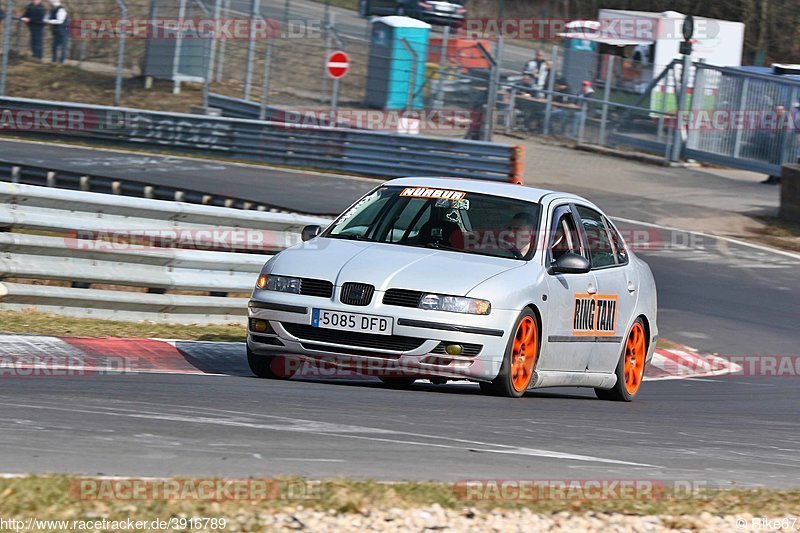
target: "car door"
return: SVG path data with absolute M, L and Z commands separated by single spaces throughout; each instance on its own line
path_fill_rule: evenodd
M 638 281 L 635 277 L 634 269 L 629 264 L 627 251 L 620 235 L 608 219 L 595 209 L 587 206 L 579 205 L 576 208 L 590 255 L 590 260 L 597 287 L 594 322 L 594 333 L 595 339 L 587 370 L 595 372 L 614 372 L 620 356 L 623 342 L 636 307 Z
M 577 274 L 553 274 L 548 272 L 546 276 L 548 289 L 548 311 L 546 335 L 548 345 L 537 368 L 541 370 L 554 370 L 584 372 L 588 364 L 592 348 L 592 338 L 575 331 L 576 303 L 592 297 L 596 292 L 596 281 L 593 273 Z M 578 254 L 588 258 L 588 251 L 581 236 L 574 206 L 569 203 L 559 203 L 551 211 L 547 227 L 547 248 L 544 257 L 546 269 L 563 254 L 569 252 Z

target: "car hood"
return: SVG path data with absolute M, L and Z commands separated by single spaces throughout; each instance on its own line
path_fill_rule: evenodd
M 474 287 L 486 280 L 503 272 L 524 265 L 522 261 L 449 251 L 379 243 L 362 242 L 338 239 L 317 238 L 285 250 L 269 262 L 267 273 L 289 276 L 329 280 L 339 287 L 346 282 L 361 282 L 371 284 L 380 292 L 391 288 L 400 288 L 457 295 L 465 295 Z

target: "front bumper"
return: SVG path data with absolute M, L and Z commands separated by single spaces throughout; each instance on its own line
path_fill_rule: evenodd
M 248 306 L 248 348 L 257 355 L 295 355 L 318 364 L 367 375 L 433 377 L 487 381 L 497 376 L 506 349 L 510 327 L 518 314 L 514 311 L 493 309 L 490 315 L 479 316 L 386 305 L 382 305 L 382 293 L 376 292 L 371 305 L 361 307 L 342 304 L 333 298 L 325 298 L 256 290 Z M 389 317 L 395 319 L 392 336 L 348 332 L 310 327 L 312 308 Z M 444 349 L 447 344 L 459 344 L 465 349 L 462 355 L 448 355 Z M 265 320 L 269 325 L 268 331 L 260 332 L 253 330 L 253 319 Z

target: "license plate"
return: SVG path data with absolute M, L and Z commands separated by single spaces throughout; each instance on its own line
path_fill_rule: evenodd
M 362 314 L 328 310 L 314 308 L 312 312 L 311 326 L 315 327 L 347 331 L 360 332 L 384 335 L 391 335 L 393 327 L 393 318 Z

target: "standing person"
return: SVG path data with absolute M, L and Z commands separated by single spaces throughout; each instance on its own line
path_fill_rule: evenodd
M 572 98 L 566 77 L 560 76 L 555 83 L 554 92 L 559 94 L 553 94 L 553 102 L 560 104 L 569 104 Z M 566 128 L 565 121 L 569 112 L 562 107 L 554 106 L 551 112 L 551 123 L 554 127 L 551 128 L 551 132 L 563 135 Z
M 576 138 L 578 136 L 578 132 L 581 122 L 587 113 L 591 103 L 586 101 L 586 100 L 594 97 L 594 90 L 591 82 L 587 80 L 583 80 L 581 89 L 575 99 L 575 103 L 581 106 L 581 111 L 575 111 L 570 137 Z
M 535 80 L 538 76 L 540 71 L 546 64 L 544 53 L 540 50 L 538 50 L 535 55 L 535 59 L 530 60 L 526 64 L 522 74 L 525 75 L 529 75 Z
M 48 0 L 52 7 L 49 13 L 49 16 L 46 22 L 51 25 L 52 35 L 52 60 L 54 63 L 63 64 L 66 58 L 68 34 L 68 13 L 61 3 L 61 0 Z
M 32 0 L 26 8 L 21 21 L 28 25 L 30 33 L 30 41 L 32 54 L 35 59 L 42 60 L 43 56 L 43 33 L 46 13 L 46 9 L 42 4 L 41 0 Z

